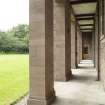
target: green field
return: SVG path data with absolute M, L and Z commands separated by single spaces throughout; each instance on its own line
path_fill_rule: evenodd
M 28 77 L 29 72 L 28 74 L 29 64 L 29 55 L 17 54 L 11 54 L 7 55 L 0 55 L 0 105 L 11 105 L 9 104 L 15 101 L 28 92 L 28 86 L 29 80 L 28 82 L 29 75 Z

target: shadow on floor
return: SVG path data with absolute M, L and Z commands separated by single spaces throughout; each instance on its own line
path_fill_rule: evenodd
M 90 101 L 85 101 L 76 99 L 72 99 L 62 98 L 58 98 L 57 96 L 56 101 L 51 105 L 105 105 L 105 104 L 101 104 L 97 102 L 94 101 L 96 100 Z
M 89 65 L 91 65 L 92 61 L 89 61 L 90 60 L 84 62 L 86 63 L 83 63 L 83 60 L 81 64 L 82 64 L 82 69 L 81 68 L 75 69 L 72 70 L 73 74 L 73 79 L 67 82 L 54 82 L 54 86 L 56 94 L 57 97 L 55 101 L 52 105 L 105 105 L 105 93 L 103 89 L 102 84 L 98 81 L 96 81 L 97 75 L 97 70 L 96 72 L 95 68 L 87 68 L 89 69 L 85 68 L 84 70 L 83 66 L 87 65 L 88 63 L 89 62 Z M 27 105 L 22 103 L 16 104 L 19 105 Z
M 94 65 L 92 60 L 82 60 L 80 63 L 80 64 L 78 69 L 74 69 L 72 70 L 73 76 L 72 80 L 71 80 L 67 82 L 55 82 L 55 89 L 57 98 L 55 102 L 51 105 L 105 105 L 105 93 L 103 89 L 102 85 L 99 81 L 95 81 L 97 80 L 97 72 L 95 68 L 94 67 L 93 69 Z
M 95 81 L 97 80 L 96 76 L 92 77 L 94 76 L 85 76 L 77 75 L 73 75 L 72 78 L 71 82 L 73 80 L 77 81 L 76 80 L 79 82 L 81 81 L 82 82 L 88 81 L 89 79 Z

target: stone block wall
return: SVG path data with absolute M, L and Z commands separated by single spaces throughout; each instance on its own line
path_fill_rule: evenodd
M 95 49 L 92 49 L 92 32 L 84 32 L 82 33 L 83 43 L 83 47 L 88 47 L 88 53 L 86 59 L 88 59 L 92 60 L 93 59 L 92 55 L 93 51 L 91 51 Z

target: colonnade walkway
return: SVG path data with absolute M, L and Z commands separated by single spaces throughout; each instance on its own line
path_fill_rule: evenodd
M 55 89 L 57 98 L 55 102 L 51 105 L 105 105 L 105 92 L 101 83 L 102 82 L 97 81 L 97 72 L 95 68 L 94 67 L 93 61 L 91 60 L 83 60 L 79 63 L 81 64 L 78 64 L 79 68 L 77 69 L 72 69 L 73 75 L 73 79 L 67 82 L 55 82 Z M 27 97 L 24 99 L 19 103 L 15 105 L 26 105 Z
M 93 61 L 91 60 L 82 60 L 78 66 L 80 67 L 78 69 L 74 69 L 72 70 L 74 77 L 73 75 L 73 79 L 67 82 L 55 82 L 55 87 L 57 99 L 55 103 L 52 105 L 105 105 L 105 92 L 101 83 L 102 82 L 97 81 L 97 73 L 96 69 L 94 69 Z

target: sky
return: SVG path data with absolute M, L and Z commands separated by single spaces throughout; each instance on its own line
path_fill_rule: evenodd
M 29 0 L 0 0 L 0 29 L 1 31 L 5 31 L 9 30 L 13 27 L 18 25 L 19 24 L 29 24 Z

